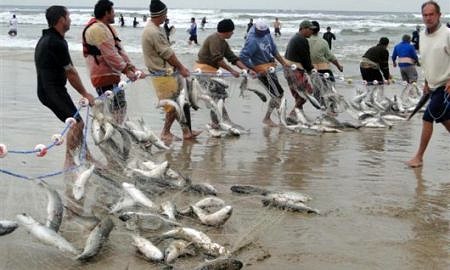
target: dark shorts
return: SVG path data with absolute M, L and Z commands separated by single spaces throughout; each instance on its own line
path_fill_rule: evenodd
M 57 117 L 57 118 L 63 122 L 69 117 L 73 117 L 78 111 L 67 91 L 66 87 L 55 87 L 50 89 L 38 89 L 38 97 L 42 104 L 49 108 Z M 79 114 L 74 118 L 78 121 L 82 120 Z
M 409 83 L 416 82 L 418 77 L 418 74 L 415 65 L 408 65 L 410 66 L 400 67 L 401 76 L 403 81 L 405 81 Z
M 375 80 L 377 80 L 379 84 L 383 84 L 384 81 L 381 73 L 378 69 L 368 68 L 364 68 L 360 67 L 360 71 L 361 73 L 362 79 L 368 82 L 368 83 L 372 83 Z
M 433 91 L 431 95 L 429 103 L 422 118 L 424 121 L 440 123 L 445 121 L 450 120 L 450 97 L 448 93 L 444 91 L 445 87 L 446 86 L 442 86 Z
M 278 80 L 276 73 L 265 73 L 267 74 L 260 75 L 258 78 L 260 82 L 264 85 L 266 89 L 269 93 L 271 97 L 281 98 L 283 95 L 284 91 Z
M 125 92 L 124 90 L 120 90 L 114 93 L 115 94 L 112 102 L 110 105 L 110 110 L 113 111 L 117 111 L 121 109 L 126 108 L 127 104 L 125 96 Z M 111 85 L 107 86 L 101 87 L 96 88 L 96 90 L 99 96 L 100 96 L 108 90 L 113 91 L 113 89 L 118 86 L 116 85 Z
M 197 38 L 197 36 L 190 35 L 192 36 L 189 37 L 189 41 L 192 41 L 197 44 L 198 43 Z

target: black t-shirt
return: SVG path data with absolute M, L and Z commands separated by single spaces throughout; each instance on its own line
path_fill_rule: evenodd
M 372 47 L 366 51 L 366 53 L 362 56 L 376 63 L 378 63 L 385 79 L 388 79 L 390 75 L 389 70 L 389 63 L 388 65 L 389 57 L 389 52 L 385 47 L 381 45 L 379 45 Z
M 38 80 L 38 87 L 41 90 L 48 90 L 56 87 L 58 88 L 65 87 L 67 80 L 65 72 L 65 67 L 72 64 L 66 40 L 53 28 L 43 30 L 42 36 L 38 42 L 35 49 L 35 62 Z
M 311 61 L 310 54 L 310 49 L 308 40 L 297 32 L 291 39 L 288 44 L 286 50 L 285 55 L 285 59 L 296 62 L 301 63 L 304 69 L 309 73 L 313 68 Z

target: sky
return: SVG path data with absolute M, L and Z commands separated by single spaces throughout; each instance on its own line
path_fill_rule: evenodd
M 215 9 L 268 9 L 272 10 L 281 9 L 316 10 L 339 11 L 383 11 L 406 12 L 420 12 L 420 6 L 426 0 L 331 0 L 251 0 L 247 1 L 237 0 L 165 0 L 164 3 L 170 8 L 192 8 Z M 69 7 L 74 6 L 94 6 L 97 0 L 61 0 L 57 1 L 53 0 L 21 0 L 17 5 L 34 5 L 47 6 L 55 4 L 64 5 Z M 147 9 L 151 0 L 113 0 L 115 7 L 141 7 Z M 443 13 L 450 14 L 450 0 L 436 0 L 440 5 Z M 0 0 L 0 5 L 11 5 L 11 0 Z

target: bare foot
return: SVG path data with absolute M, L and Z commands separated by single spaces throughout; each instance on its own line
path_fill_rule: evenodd
M 166 142 L 176 141 L 180 141 L 181 139 L 173 134 L 172 133 L 168 133 L 166 134 L 162 134 L 161 136 L 161 140 L 165 141 Z
M 270 118 L 266 119 L 263 119 L 263 123 L 269 127 L 278 127 L 278 124 L 274 123 Z
M 420 159 L 416 157 L 414 157 L 414 158 L 406 162 L 407 165 L 412 168 L 422 167 L 423 165 L 423 160 Z
M 202 131 L 198 131 L 192 130 L 191 132 L 187 132 L 187 133 L 183 135 L 183 139 L 187 140 L 190 139 L 195 139 L 198 135 L 202 133 Z

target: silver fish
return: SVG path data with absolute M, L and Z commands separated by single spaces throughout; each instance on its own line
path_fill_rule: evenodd
M 157 108 L 166 106 L 170 106 L 174 108 L 176 111 L 177 115 L 179 119 L 185 119 L 184 112 L 178 103 L 173 100 L 167 99 L 163 99 L 159 101 L 157 105 Z
M 214 197 L 210 196 L 212 197 L 207 197 L 195 203 L 193 206 L 204 209 L 204 208 L 217 207 L 221 207 L 225 206 L 225 201 L 217 197 Z
M 194 204 L 192 207 L 193 211 L 199 219 L 202 224 L 210 226 L 220 226 L 224 224 L 231 216 L 233 208 L 230 206 L 225 206 L 219 210 L 213 213 L 209 214 L 204 210 L 202 208 L 196 207 Z
M 117 203 L 112 206 L 110 211 L 108 212 L 111 214 L 118 212 L 124 209 L 132 207 L 136 205 L 136 201 L 128 195 L 126 195 L 120 199 Z
M 86 241 L 84 250 L 80 255 L 75 258 L 78 260 L 87 260 L 93 257 L 98 254 L 103 245 L 107 240 L 112 229 L 113 229 L 114 225 L 110 218 L 105 218 L 92 230 L 89 236 Z
M 176 208 L 175 204 L 171 201 L 165 201 L 160 205 L 162 212 L 162 214 L 168 217 L 169 219 L 170 220 L 175 221 L 176 219 L 175 214 L 176 216 Z
M 24 213 L 16 216 L 19 221 L 31 234 L 42 242 L 46 244 L 54 246 L 63 251 L 68 252 L 73 254 L 77 254 L 77 250 L 64 238 L 58 234 L 53 230 L 47 227 L 42 225 L 30 216 Z
M 141 219 L 145 219 L 152 220 L 156 219 L 165 223 L 172 226 L 182 226 L 182 224 L 172 220 L 166 218 L 158 214 L 153 213 L 135 212 L 124 212 L 118 217 L 123 221 L 127 221 L 133 217 L 137 217 Z
M 319 210 L 311 208 L 311 207 L 305 205 L 304 203 L 300 202 L 295 202 L 291 200 L 285 198 L 275 197 L 264 197 L 262 200 L 264 206 L 273 206 L 278 208 L 283 209 L 300 212 L 312 213 L 319 214 Z
M 47 215 L 46 226 L 56 232 L 58 232 L 63 218 L 64 206 L 61 198 L 58 192 L 50 187 L 46 184 L 42 185 L 46 188 L 47 197 L 48 201 L 47 206 Z
M 190 190 L 192 190 L 202 194 L 208 195 L 212 195 L 216 196 L 217 194 L 218 193 L 216 188 L 210 184 L 208 183 L 202 183 L 198 184 L 193 184 L 190 186 Z
M 141 236 L 137 235 L 132 235 L 133 241 L 133 245 L 137 247 L 138 250 L 148 259 L 152 261 L 160 261 L 164 259 L 164 255 L 159 248 L 155 246 L 152 242 L 145 238 Z
M 2 236 L 10 233 L 14 231 L 18 227 L 18 223 L 14 221 L 2 220 L 0 220 L 0 236 Z
M 98 145 L 102 140 L 103 136 L 103 132 L 101 129 L 101 125 L 99 120 L 95 118 L 92 119 L 91 129 L 91 133 L 95 144 Z
M 92 165 L 88 169 L 79 174 L 73 185 L 72 190 L 73 195 L 75 199 L 75 200 L 79 201 L 84 195 L 85 191 L 85 187 L 86 183 L 91 176 L 96 166 Z
M 171 263 L 176 259 L 179 257 L 187 254 L 188 255 L 194 256 L 196 251 L 189 248 L 192 244 L 193 243 L 188 243 L 187 241 L 181 240 L 173 240 L 175 241 L 170 242 L 169 246 L 166 249 L 164 253 L 165 253 L 165 262 L 167 263 Z
M 194 269 L 195 270 L 224 270 L 222 269 L 231 270 L 238 270 L 242 268 L 244 264 L 240 261 L 236 259 L 232 258 L 217 258 L 217 259 L 203 263 L 199 266 Z
M 134 184 L 126 183 L 128 182 L 124 182 L 123 181 L 122 186 L 126 192 L 130 195 L 131 198 L 138 203 L 151 209 L 155 209 L 155 205 L 143 192 L 136 188 Z

